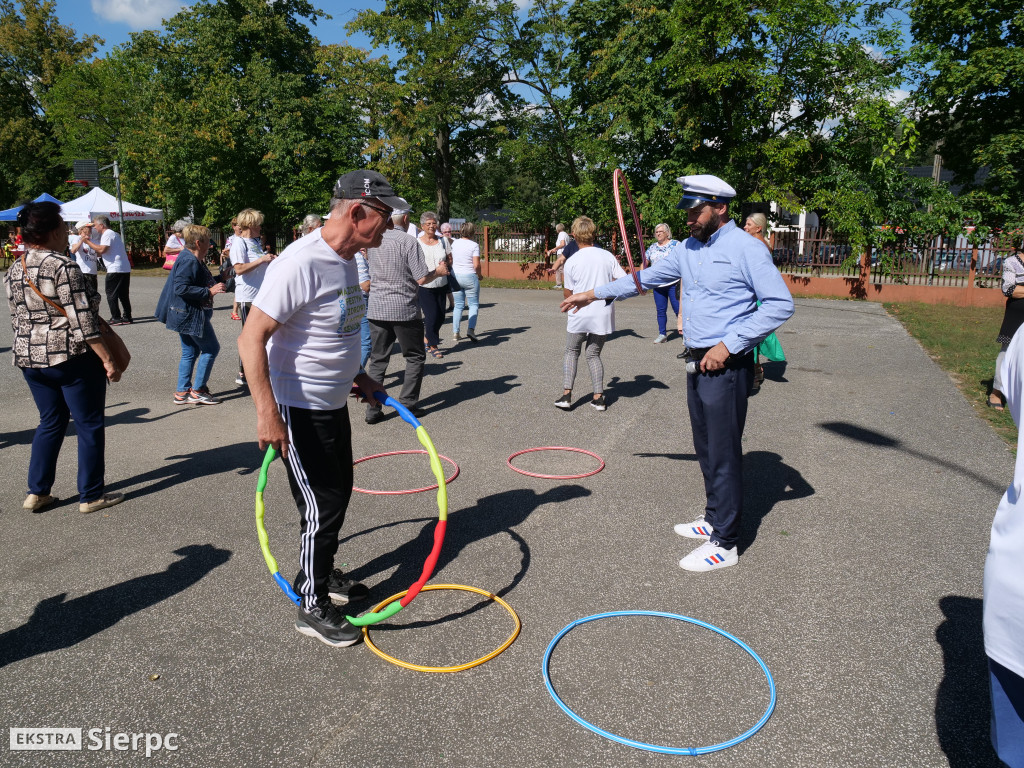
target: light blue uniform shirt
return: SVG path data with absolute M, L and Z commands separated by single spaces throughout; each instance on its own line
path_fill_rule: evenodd
M 791 295 L 764 245 L 729 221 L 709 238 L 706 244 L 692 237 L 679 244 L 664 258 L 651 267 L 638 273 L 642 285 L 647 288 L 681 280 L 680 312 L 683 318 L 684 338 L 687 347 L 694 349 L 712 348 L 721 340 L 732 354 L 743 354 L 751 350 L 793 315 L 794 305 Z M 638 295 L 632 276 L 628 276 L 594 289 L 598 299 L 621 298 Z

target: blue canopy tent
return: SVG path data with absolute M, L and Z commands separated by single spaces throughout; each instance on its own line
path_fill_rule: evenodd
M 1 211 L 0 212 L 0 221 L 16 221 L 17 215 L 24 206 L 18 206 L 13 208 Z M 62 206 L 63 202 L 46 193 L 43 193 L 32 202 L 53 202 Z

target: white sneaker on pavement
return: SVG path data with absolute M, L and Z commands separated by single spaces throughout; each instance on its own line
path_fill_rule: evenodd
M 706 520 L 703 515 L 690 523 L 681 523 L 674 526 L 674 532 L 681 536 L 694 539 L 708 540 L 713 532 L 713 528 Z
M 717 546 L 709 540 L 694 550 L 680 561 L 679 566 L 685 570 L 701 572 L 714 570 L 734 565 L 738 562 L 737 548 L 727 549 Z

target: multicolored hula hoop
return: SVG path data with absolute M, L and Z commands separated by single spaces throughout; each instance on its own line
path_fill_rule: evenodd
M 630 271 L 640 295 L 645 295 L 646 291 L 641 284 L 631 253 L 630 243 L 627 233 L 620 192 L 620 180 L 628 202 L 632 215 L 636 232 L 636 237 L 640 248 L 641 260 L 645 252 L 642 236 L 641 221 L 633 200 L 624 172 L 620 168 L 616 168 L 613 173 L 613 184 L 615 203 L 623 247 L 626 255 Z
M 394 615 L 411 602 L 422 589 L 431 576 L 438 560 L 446 531 L 448 501 L 444 470 L 437 452 L 424 427 L 407 408 L 391 397 L 375 391 L 374 396 L 384 405 L 395 408 L 403 420 L 415 428 L 417 436 L 430 458 L 430 466 L 438 482 L 437 500 L 439 515 L 434 532 L 434 541 L 432 549 L 425 561 L 420 578 L 412 585 L 400 601 L 392 603 L 382 610 L 372 612 L 360 617 L 345 616 L 352 625 L 362 627 L 382 621 Z M 269 539 L 264 523 L 265 506 L 263 496 L 267 483 L 268 468 L 277 454 L 272 446 L 267 449 L 258 479 L 255 504 L 255 514 L 260 547 L 267 565 L 275 581 L 289 599 L 297 605 L 302 602 L 290 584 L 280 575 L 278 565 L 269 548 Z

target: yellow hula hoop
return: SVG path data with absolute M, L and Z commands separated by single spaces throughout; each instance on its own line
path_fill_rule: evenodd
M 387 661 L 399 666 L 416 671 L 439 673 L 463 671 L 480 665 L 498 656 L 514 642 L 521 630 L 521 622 L 518 616 L 508 603 L 496 595 L 475 587 L 462 585 L 448 584 L 422 586 L 422 591 L 437 590 L 458 590 L 476 593 L 485 596 L 498 603 L 506 609 L 515 622 L 514 630 L 508 639 L 494 651 L 478 659 L 461 665 L 446 667 L 436 667 L 416 665 L 395 658 L 382 651 L 369 639 L 369 626 L 363 626 L 364 643 L 372 652 Z M 386 599 L 374 608 L 372 612 L 377 612 L 386 606 L 406 595 L 408 589 Z

